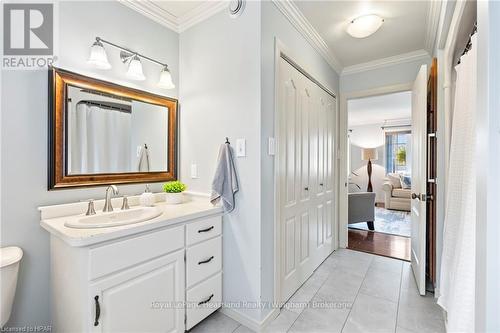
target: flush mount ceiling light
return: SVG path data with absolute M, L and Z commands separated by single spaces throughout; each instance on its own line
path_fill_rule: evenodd
M 165 66 L 160 74 L 160 79 L 158 83 L 158 86 L 161 88 L 167 89 L 171 89 L 175 88 L 175 85 L 173 84 L 171 74 L 168 68 L 168 66 Z
M 374 14 L 364 15 L 352 20 L 349 24 L 347 28 L 347 32 L 353 37 L 358 38 L 364 38 L 369 36 L 376 32 L 380 28 L 384 22 L 384 19 Z
M 89 58 L 87 62 L 97 68 L 102 69 L 110 69 L 111 65 L 108 60 L 106 52 L 103 45 L 99 39 L 96 39 L 96 40 L 90 49 L 90 54 Z
M 144 74 L 141 59 L 146 60 L 155 64 L 161 66 L 160 79 L 158 83 L 158 87 L 165 89 L 171 89 L 175 88 L 169 69 L 167 64 L 161 62 L 108 41 L 96 36 L 96 40 L 91 47 L 88 63 L 100 69 L 108 69 L 112 67 L 109 62 L 103 44 L 105 44 L 121 50 L 120 57 L 123 63 L 128 63 L 128 68 L 126 74 L 127 77 L 134 80 L 145 80 L 146 78 Z

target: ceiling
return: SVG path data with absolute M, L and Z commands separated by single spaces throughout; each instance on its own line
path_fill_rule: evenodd
M 396 93 L 348 100 L 348 121 L 349 127 L 356 126 L 374 124 L 382 124 L 386 121 L 390 124 L 395 124 L 402 120 L 404 122 L 411 119 L 411 91 L 409 91 Z
M 177 18 L 178 18 L 188 13 L 188 12 L 201 5 L 205 1 L 157 1 L 155 0 L 154 3 L 162 9 L 168 12 Z
M 432 1 L 312 1 L 296 0 L 293 2 L 326 43 L 330 51 L 342 66 L 346 67 L 358 64 L 395 56 L 428 48 L 427 41 L 428 25 L 432 25 L 432 18 L 428 18 Z M 347 34 L 346 27 L 349 21 L 364 14 L 377 14 L 386 20 L 380 29 L 374 35 L 361 39 L 356 39 Z

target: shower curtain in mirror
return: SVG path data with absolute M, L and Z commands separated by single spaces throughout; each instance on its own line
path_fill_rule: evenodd
M 446 199 L 446 209 L 443 236 L 443 246 L 438 304 L 442 306 L 447 312 L 447 332 L 474 332 L 475 245 L 476 199 L 476 160 L 475 156 L 476 90 L 476 41 L 473 35 L 472 40 L 472 48 L 467 54 L 462 56 L 460 64 L 455 67 L 457 75 L 451 137 L 448 180 Z
M 75 108 L 69 109 L 74 112 L 71 124 L 71 161 L 70 172 L 73 174 L 82 174 L 127 172 L 131 171 L 130 165 L 131 147 L 130 141 L 131 123 L 131 114 L 126 112 L 104 108 L 84 103 L 78 103 Z

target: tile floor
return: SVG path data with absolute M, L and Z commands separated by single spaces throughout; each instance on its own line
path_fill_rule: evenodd
M 431 294 L 423 297 L 418 294 L 409 263 L 393 259 L 350 250 L 341 249 L 335 252 L 326 260 L 291 298 L 278 317 L 262 330 L 265 332 L 329 332 L 394 332 L 398 333 L 445 332 L 442 311 Z M 189 332 L 244 333 L 253 331 L 219 312 L 215 313 L 195 327 Z

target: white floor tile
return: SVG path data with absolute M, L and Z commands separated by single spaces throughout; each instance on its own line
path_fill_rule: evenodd
M 359 294 L 348 317 L 343 330 L 342 333 L 367 332 L 381 332 L 394 332 L 395 330 L 397 314 L 397 303 L 380 298 L 362 294 Z
M 191 333 L 231 333 L 237 329 L 240 324 L 234 320 L 223 314 L 219 311 L 216 311 L 189 331 Z

